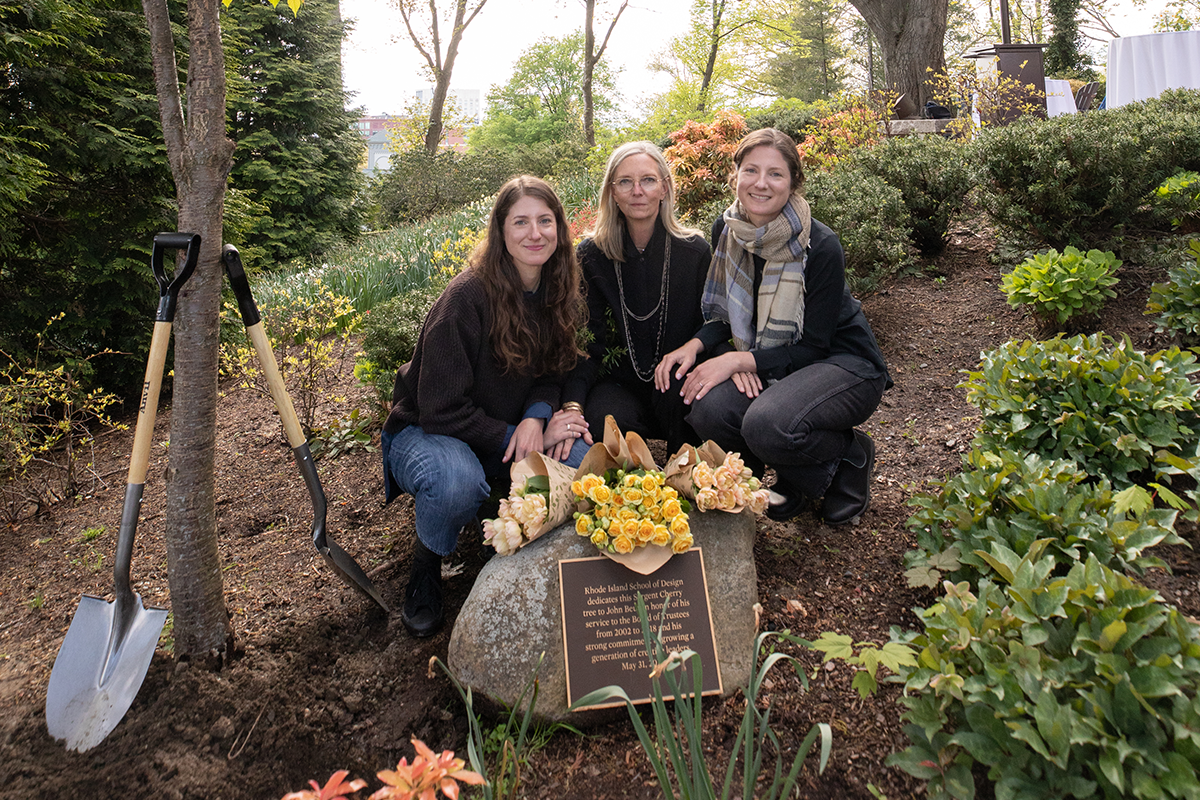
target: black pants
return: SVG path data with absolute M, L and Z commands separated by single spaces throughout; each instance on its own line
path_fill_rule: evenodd
M 673 455 L 686 443 L 698 444 L 700 440 L 685 419 L 689 410 L 678 393 L 683 381 L 672 379 L 672 386 L 665 394 L 656 390 L 653 383 L 604 379 L 593 386 L 585 404 L 585 417 L 593 437 L 597 442 L 603 438 L 605 417 L 611 414 L 623 433 L 631 431 L 637 433 L 645 439 L 661 439 L 667 442 L 668 456 Z
M 814 500 L 823 496 L 840 463 L 854 442 L 853 427 L 866 421 L 877 408 L 886 385 L 886 375 L 867 380 L 837 365 L 819 362 L 796 371 L 767 388 L 755 399 L 748 398 L 728 379 L 694 403 L 687 420 L 701 438 L 711 439 L 727 451 L 739 452 L 748 465 L 760 476 L 763 465 L 772 466 L 781 480 Z

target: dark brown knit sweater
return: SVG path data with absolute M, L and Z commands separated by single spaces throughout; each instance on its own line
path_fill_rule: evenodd
M 519 424 L 527 408 L 540 401 L 558 407 L 561 376 L 537 376 L 502 371 L 493 354 L 490 339 L 492 320 L 484 285 L 473 270 L 467 269 L 454 278 L 435 302 L 426 319 L 411 361 L 400 368 L 395 381 L 392 409 L 383 429 L 393 435 L 409 425 L 419 424 L 425 433 L 452 436 L 468 443 L 479 456 L 493 455 L 502 449 L 509 425 Z M 531 312 L 539 319 L 545 315 L 542 290 L 525 296 Z

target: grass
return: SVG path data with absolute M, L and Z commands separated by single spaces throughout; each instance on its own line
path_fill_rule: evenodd
M 295 271 L 260 273 L 253 278 L 255 299 L 262 308 L 270 308 L 278 296 L 304 297 L 310 288 L 315 293 L 318 280 L 335 294 L 349 298 L 357 312 L 362 313 L 395 296 L 427 285 L 437 270 L 435 263 L 438 251 L 448 251 L 466 233 L 485 229 L 492 199 L 486 198 L 455 211 L 435 216 L 426 221 L 368 234 L 358 243 L 338 249 L 322 264 Z
M 454 211 L 437 215 L 427 220 L 367 234 L 357 243 L 337 249 L 320 265 L 291 269 L 285 267 L 273 272 L 259 271 L 252 278 L 253 291 L 259 306 L 269 310 L 281 297 L 300 298 L 315 295 L 318 280 L 336 295 L 350 298 L 356 312 L 361 314 L 394 297 L 428 285 L 448 255 L 453 259 L 454 244 L 465 236 L 485 230 L 493 202 L 491 196 Z M 552 180 L 570 219 L 596 206 L 599 194 L 596 177 L 582 170 L 575 174 Z

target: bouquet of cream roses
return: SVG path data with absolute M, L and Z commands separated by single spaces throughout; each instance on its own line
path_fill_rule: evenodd
M 587 510 L 574 513 L 576 534 L 588 537 L 600 551 L 624 555 L 646 545 L 669 546 L 674 553 L 684 553 L 692 547 L 693 541 L 687 515 L 690 505 L 680 497 L 676 489 L 666 485 L 663 473 L 657 470 L 613 468 L 605 471 L 603 476 L 590 473 L 582 475 L 571 484 L 572 493 L 587 506 Z
M 682 495 L 693 499 L 700 512 L 716 510 L 738 513 L 748 505 L 755 514 L 764 514 L 769 501 L 769 490 L 765 489 L 737 453 L 726 454 L 711 440 L 698 448 L 687 445 L 668 461 L 666 473 L 668 483 L 678 489 Z
M 540 453 L 533 453 L 510 468 L 511 487 L 509 496 L 501 500 L 496 518 L 483 521 L 484 540 L 495 548 L 498 555 L 508 555 L 570 518 L 574 501 L 569 488 L 575 471 L 557 461 Z
M 497 518 L 483 520 L 483 530 L 485 543 L 491 544 L 499 555 L 508 555 L 537 536 L 535 532 L 545 523 L 547 517 L 549 482 L 545 476 L 533 476 L 518 484 L 513 485 L 509 497 L 500 500 Z

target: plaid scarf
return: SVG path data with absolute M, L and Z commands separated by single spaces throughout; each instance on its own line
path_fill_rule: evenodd
M 800 340 L 803 331 L 805 288 L 804 268 L 811 229 L 811 213 L 807 200 L 794 195 L 776 217 L 763 227 L 757 228 L 745 218 L 737 199 L 724 213 L 725 228 L 716 246 L 702 296 L 702 311 L 706 321 L 721 320 L 729 323 L 736 348 L 740 351 L 763 349 L 792 344 Z M 766 261 L 757 297 L 757 330 L 751 329 L 754 318 L 754 255 L 760 256 Z

